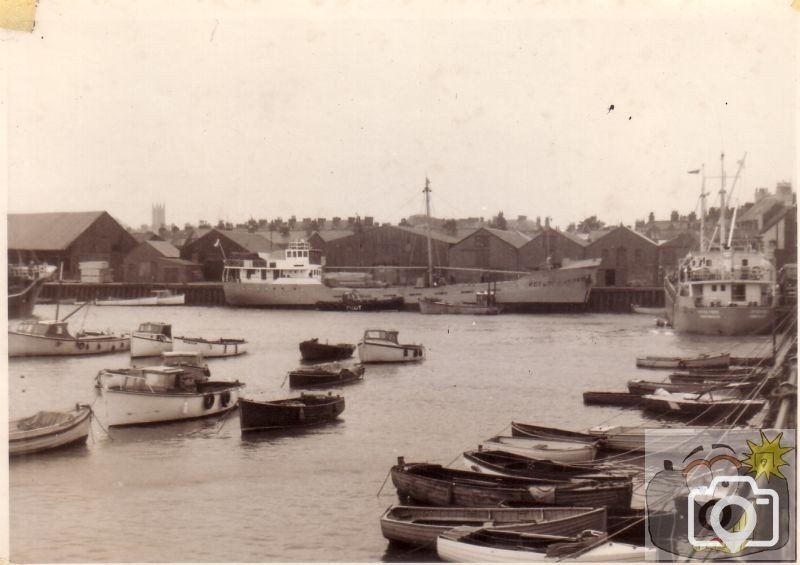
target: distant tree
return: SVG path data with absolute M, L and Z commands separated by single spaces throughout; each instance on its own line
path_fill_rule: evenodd
M 602 229 L 606 225 L 604 221 L 598 220 L 597 215 L 594 215 L 586 218 L 577 225 L 577 231 L 581 233 L 590 233 Z
M 571 222 L 567 227 L 567 232 L 574 233 L 577 231 L 577 227 L 575 223 L 573 222 Z
M 490 223 L 490 227 L 502 230 L 507 230 L 507 222 L 504 216 L 502 211 L 499 211 L 497 215 L 492 220 Z
M 179 232 L 180 230 L 180 229 L 177 225 L 173 224 L 172 224 L 170 228 L 170 230 L 173 234 Z

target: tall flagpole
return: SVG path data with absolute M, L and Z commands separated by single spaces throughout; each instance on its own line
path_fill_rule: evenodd
M 433 274 L 432 251 L 431 235 L 430 216 L 430 194 L 431 190 L 429 184 L 429 180 L 426 176 L 426 182 L 424 190 L 426 201 L 426 225 L 427 247 L 427 253 L 428 275 L 427 286 L 429 287 L 433 285 Z

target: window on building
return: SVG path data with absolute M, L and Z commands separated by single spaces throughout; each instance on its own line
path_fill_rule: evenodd
M 743 266 L 748 266 L 749 262 L 749 260 L 747 259 L 742 259 L 741 264 Z
M 712 284 L 711 286 L 711 290 L 712 292 L 716 292 L 717 290 L 717 286 L 716 284 Z
M 744 284 L 732 284 L 731 301 L 745 301 L 746 297 L 745 286 Z

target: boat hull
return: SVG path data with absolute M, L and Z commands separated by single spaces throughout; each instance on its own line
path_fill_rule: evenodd
M 642 562 L 654 558 L 656 554 L 655 550 L 612 542 L 608 542 L 575 557 L 548 558 L 545 553 L 530 551 L 503 549 L 477 545 L 453 540 L 440 536 L 437 540 L 437 551 L 439 558 L 446 562 L 467 563 L 504 563 L 519 562 L 523 563 L 572 561 L 579 562 Z
M 243 340 L 233 339 L 222 339 L 217 341 L 213 341 L 180 337 L 174 337 L 172 348 L 174 350 L 200 353 L 205 358 L 230 357 L 240 355 L 246 353 L 247 349 L 247 342 Z
M 295 388 L 311 388 L 334 387 L 362 381 L 364 372 L 363 367 L 356 367 L 352 369 L 343 368 L 338 371 L 315 371 L 307 370 L 293 371 L 289 373 L 289 386 Z
M 28 318 L 32 317 L 34 306 L 47 278 L 40 278 L 30 282 L 26 287 L 16 292 L 9 289 L 8 302 L 8 319 L 17 319 Z
M 287 405 L 276 402 L 258 402 L 245 399 L 240 400 L 240 423 L 242 432 L 248 432 L 282 428 L 315 425 L 335 420 L 345 409 L 345 399 L 340 396 L 329 396 L 323 401 L 314 404 L 306 403 L 301 406 Z M 321 396 L 309 396 L 309 398 L 321 399 Z
M 493 306 L 482 306 L 467 304 L 456 304 L 435 300 L 420 300 L 418 302 L 420 313 L 428 315 L 495 315 L 499 314 L 499 307 Z
M 535 272 L 512 281 L 498 281 L 493 289 L 497 305 L 502 307 L 504 311 L 534 309 L 541 307 L 548 309 L 573 309 L 577 306 L 583 307 L 588 300 L 596 267 L 582 267 L 578 268 Z M 326 303 L 340 302 L 351 289 L 342 287 L 330 287 L 320 284 L 254 282 L 223 282 L 223 289 L 227 303 L 232 306 L 257 307 L 296 307 L 315 308 L 318 302 Z M 464 283 L 427 288 L 403 287 L 369 288 L 357 288 L 362 300 L 381 300 L 402 298 L 405 305 L 418 308 L 419 299 L 423 297 L 449 302 L 460 303 L 467 295 L 474 297 L 477 292 L 485 290 L 486 283 Z
M 309 340 L 300 343 L 299 347 L 303 361 L 333 361 L 351 358 L 357 346 L 351 344 L 333 344 L 321 343 L 317 340 Z
M 359 357 L 362 363 L 397 363 L 422 361 L 425 356 L 425 349 L 423 346 L 414 344 L 390 344 L 367 342 L 362 342 L 357 345 Z
M 92 355 L 112 353 L 129 350 L 131 346 L 131 338 L 124 336 L 97 336 L 59 338 L 21 334 L 13 331 L 8 331 L 8 357 L 40 356 L 63 356 Z
M 9 455 L 18 456 L 32 454 L 77 444 L 85 441 L 90 431 L 90 424 L 91 408 L 84 407 L 73 411 L 73 415 L 68 421 L 61 424 L 28 430 L 20 430 L 17 426 L 22 420 L 10 423 L 9 430 Z
M 654 395 L 643 396 L 642 408 L 660 415 L 683 419 L 690 419 L 694 422 L 729 422 L 742 424 L 746 422 L 764 407 L 764 401 L 745 401 L 733 402 L 721 400 L 710 402 L 700 402 L 686 399 L 680 400 L 665 398 L 658 398 Z
M 640 368 L 665 369 L 714 368 L 726 368 L 730 366 L 730 355 L 728 353 L 715 355 L 704 355 L 694 358 L 661 357 L 653 356 L 637 358 L 636 362 L 636 366 Z
M 169 352 L 173 350 L 173 345 L 172 340 L 164 336 L 149 334 L 138 334 L 134 332 L 131 337 L 130 346 L 131 357 L 157 357 L 165 352 Z
M 475 508 L 392 506 L 388 509 L 380 519 L 382 535 L 390 541 L 418 547 L 434 546 L 439 535 L 457 526 L 483 526 L 489 523 L 493 529 L 508 529 L 548 535 L 576 535 L 586 530 L 606 531 L 606 509 L 549 507 L 533 508 L 499 508 L 495 507 Z
M 772 330 L 775 320 L 775 311 L 774 307 L 755 306 L 715 307 L 695 307 L 691 297 L 678 296 L 674 288 L 667 281 L 665 288 L 666 315 L 668 321 L 675 331 L 679 333 L 692 333 L 710 335 L 735 336 L 740 335 L 756 335 L 768 333 Z
M 121 390 L 113 388 L 102 389 L 107 426 L 122 426 L 150 424 L 186 420 L 211 416 L 223 413 L 236 407 L 242 385 L 237 383 L 220 383 L 209 382 L 197 384 L 200 392 L 160 392 Z
M 584 463 L 593 461 L 596 455 L 597 449 L 595 444 L 570 441 L 538 440 L 534 438 L 516 437 L 497 437 L 482 442 L 482 447 L 487 450 L 506 451 L 534 459 L 547 460 L 565 464 L 576 463 Z

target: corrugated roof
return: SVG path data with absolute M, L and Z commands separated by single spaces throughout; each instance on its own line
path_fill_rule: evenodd
M 170 243 L 165 241 L 150 240 L 145 243 L 151 246 L 159 253 L 163 256 L 169 258 L 176 258 L 180 257 L 180 252 L 175 246 Z
M 35 250 L 65 250 L 105 212 L 100 211 L 90 212 L 66 212 L 23 214 L 8 214 L 8 249 Z

